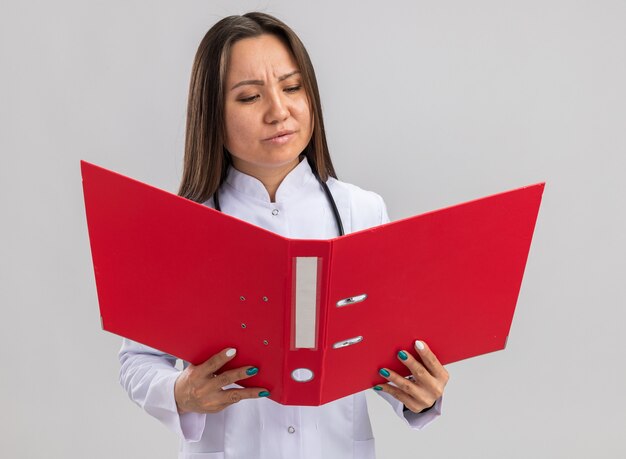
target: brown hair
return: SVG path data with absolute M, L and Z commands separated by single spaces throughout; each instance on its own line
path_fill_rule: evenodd
M 296 34 L 284 23 L 268 14 L 252 12 L 241 16 L 229 16 L 216 23 L 206 34 L 200 44 L 194 59 L 189 91 L 183 174 L 178 194 L 196 202 L 203 202 L 210 198 L 224 181 L 231 161 L 230 155 L 225 148 L 224 95 L 225 78 L 229 62 L 230 50 L 234 43 L 242 39 L 256 37 L 265 34 L 272 34 L 283 40 L 290 50 L 300 70 L 303 86 L 308 97 L 313 123 L 312 137 L 304 152 L 313 170 L 325 182 L 329 176 L 337 178 L 328 149 L 324 128 L 319 92 L 313 67 L 306 49 Z

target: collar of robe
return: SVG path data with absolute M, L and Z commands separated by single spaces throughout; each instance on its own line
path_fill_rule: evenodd
M 276 191 L 275 202 L 278 203 L 297 198 L 300 194 L 315 192 L 321 187 L 326 196 L 331 207 L 336 224 L 339 237 L 345 234 L 341 217 L 331 192 L 327 184 L 320 179 L 312 170 L 305 156 L 299 163 L 283 180 Z M 270 203 L 270 196 L 262 182 L 256 178 L 239 171 L 231 166 L 226 179 L 225 184 L 234 188 L 234 189 L 252 199 L 260 200 L 267 203 Z M 219 189 L 213 196 L 216 210 L 221 211 L 219 199 Z
M 314 174 L 305 156 L 296 167 L 290 171 L 280 184 L 275 195 L 275 202 L 282 202 L 296 198 L 303 193 L 309 193 L 314 190 L 318 190 Z M 238 170 L 231 166 L 226 179 L 225 184 L 252 199 L 270 202 L 270 196 L 262 182 L 256 178 L 246 174 Z

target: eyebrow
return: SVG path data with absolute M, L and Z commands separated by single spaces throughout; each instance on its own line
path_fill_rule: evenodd
M 243 80 L 234 85 L 231 89 L 232 90 L 244 85 L 257 85 L 261 86 L 265 85 L 263 80 Z M 280 82 L 293 76 L 296 74 L 302 73 L 298 70 L 296 70 L 278 77 L 278 81 Z

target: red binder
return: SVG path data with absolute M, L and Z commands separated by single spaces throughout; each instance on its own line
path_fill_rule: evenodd
M 414 339 L 425 339 L 443 364 L 505 348 L 521 283 L 544 186 L 536 184 L 328 240 L 299 240 L 286 238 L 217 211 L 86 162 L 81 162 L 86 212 L 103 328 L 198 365 L 225 347 L 237 347 L 238 355 L 229 366 L 255 365 L 261 369 L 258 375 L 241 383 L 269 388 L 273 400 L 286 405 L 320 405 L 382 383 L 377 369 L 386 367 L 408 376 L 405 366 L 394 357 L 399 349 L 411 350 Z

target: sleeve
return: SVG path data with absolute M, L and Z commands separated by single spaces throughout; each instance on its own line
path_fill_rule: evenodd
M 426 426 L 436 419 L 442 412 L 442 397 L 438 399 L 433 407 L 425 412 L 421 413 L 414 413 L 410 411 L 404 411 L 404 405 L 398 400 L 389 394 L 382 392 L 376 392 L 389 403 L 394 411 L 407 425 L 413 429 L 419 430 Z M 385 224 L 390 222 L 390 221 L 384 200 L 379 195 L 381 208 L 380 215 L 380 224 Z
M 175 366 L 176 358 L 157 350 L 130 340 L 124 339 L 119 355 L 120 365 L 120 383 L 134 402 L 149 414 L 157 419 L 181 438 L 188 441 L 200 441 L 206 422 L 206 414 L 194 413 L 179 414 L 174 397 L 174 385 L 180 372 Z
M 380 213 L 380 225 L 385 224 L 390 222 L 390 217 L 389 219 L 388 213 L 385 202 L 381 196 L 378 196 L 380 203 L 381 208 Z
M 411 428 L 416 430 L 420 430 L 432 422 L 442 414 L 442 397 L 438 399 L 433 407 L 425 412 L 421 413 L 414 413 L 410 411 L 404 411 L 404 404 L 389 394 L 384 392 L 376 392 L 389 403 L 396 414 Z

